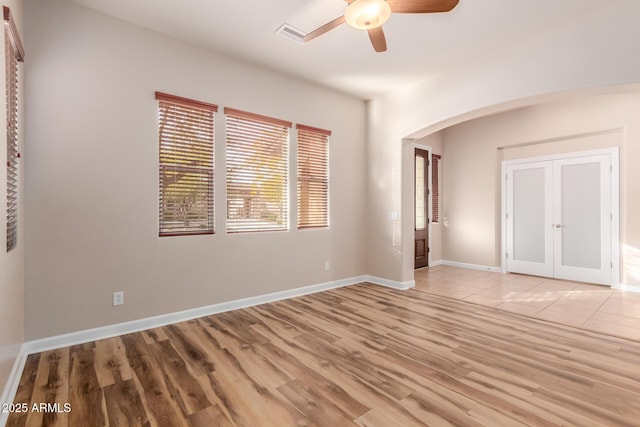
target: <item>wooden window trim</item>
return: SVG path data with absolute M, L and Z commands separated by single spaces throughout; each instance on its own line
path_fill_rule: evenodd
M 157 100 L 185 106 L 189 107 L 200 108 L 216 112 L 218 111 L 218 105 L 195 100 L 188 98 L 178 96 L 156 91 L 155 94 L 155 99 Z
M 224 114 L 246 119 L 251 120 L 259 121 L 276 125 L 284 126 L 290 128 L 292 127 L 293 123 L 288 121 L 258 114 L 237 109 L 226 107 L 224 109 Z
M 296 124 L 296 129 L 321 134 L 326 136 L 330 136 L 332 135 L 332 131 L 319 128 L 305 125 L 301 124 Z
M 9 7 L 3 5 L 3 12 L 5 24 L 8 28 L 10 33 L 11 33 L 12 41 L 16 50 L 16 58 L 18 62 L 24 62 L 25 53 L 18 30 L 12 15 Z

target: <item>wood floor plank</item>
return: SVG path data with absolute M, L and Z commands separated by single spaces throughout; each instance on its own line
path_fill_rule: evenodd
M 98 427 L 106 425 L 106 418 L 103 409 L 103 390 L 98 381 L 94 355 L 96 350 L 78 347 L 70 350 L 70 358 L 69 389 L 69 398 L 68 402 L 72 410 L 68 414 L 68 423 L 71 425 L 79 425 L 86 424 Z
M 38 367 L 40 363 L 41 354 L 35 354 L 29 355 L 25 363 L 24 372 L 21 378 L 19 386 L 13 402 L 23 408 L 25 404 L 27 409 L 26 411 L 21 410 L 12 412 L 7 422 L 7 427 L 13 427 L 25 425 L 31 404 L 31 400 L 34 393 L 38 371 Z
M 69 378 L 69 352 L 70 348 L 65 348 L 41 353 L 33 396 L 32 395 L 31 404 L 42 405 L 58 404 L 61 405 L 68 402 Z M 31 410 L 26 420 L 26 425 L 43 426 L 64 426 L 68 425 L 68 414 L 55 411 L 40 410 L 36 411 Z
M 281 339 L 280 337 L 275 336 L 271 338 L 271 343 L 279 349 L 296 355 L 296 360 L 326 378 L 330 378 L 333 383 L 345 391 L 348 396 L 357 396 L 356 406 L 363 405 L 367 408 L 385 408 L 384 412 L 402 425 L 408 426 L 415 425 L 423 425 L 414 416 L 403 408 L 397 405 L 397 401 L 382 391 L 376 388 L 342 367 L 318 353 L 294 342 Z M 355 420 L 370 420 L 372 410 L 370 410 Z
M 206 374 L 215 370 L 215 362 L 202 347 L 201 335 L 197 335 L 197 320 L 194 320 L 164 327 L 162 330 L 167 338 L 174 346 L 190 367 L 198 374 Z
M 165 383 L 173 398 L 178 404 L 182 411 L 182 413 L 185 417 L 211 406 L 211 404 L 197 381 L 190 372 L 185 361 L 178 353 L 170 340 L 165 340 L 150 345 L 149 349 L 155 356 L 160 368 L 164 375 Z
M 98 382 L 101 387 L 112 385 L 120 381 L 126 381 L 132 379 L 133 375 L 128 363 L 125 348 L 120 337 L 115 337 L 108 339 L 100 340 L 95 342 L 95 348 L 94 361 L 96 368 L 95 370 Z
M 151 423 L 145 410 L 135 382 L 132 378 L 128 380 L 120 381 L 111 385 L 104 387 L 104 392 L 108 419 L 110 427 L 123 427 L 127 426 L 136 427 L 150 427 Z
M 306 418 L 304 414 L 291 408 L 279 397 L 265 388 L 255 388 L 252 384 L 238 380 L 238 373 L 231 370 L 220 370 L 208 374 L 212 387 L 222 404 L 231 421 L 238 426 L 243 427 L 262 426 L 285 426 L 312 425 L 312 421 Z
M 209 427 L 213 426 L 220 427 L 234 427 L 234 425 L 217 405 L 214 405 L 190 415 L 188 419 L 190 427 Z
M 278 359 L 285 369 L 295 378 L 315 385 L 317 389 L 321 391 L 326 398 L 333 402 L 339 402 L 343 408 L 349 408 L 349 411 L 356 417 L 366 412 L 369 408 L 364 405 L 358 400 L 356 396 L 351 396 L 345 392 L 345 390 L 312 368 L 305 364 L 294 355 L 296 353 L 290 353 L 278 347 L 272 343 L 267 343 L 258 346 L 258 351 L 265 355 Z
M 170 427 L 231 426 L 403 426 L 636 426 L 640 417 L 640 342 L 549 322 L 420 291 L 399 291 L 368 284 L 362 284 L 205 317 L 136 333 L 29 356 L 15 398 L 16 403 L 72 404 L 72 412 L 34 411 L 10 414 L 7 426 L 110 426 Z
M 186 419 L 168 388 L 165 381 L 165 375 L 141 334 L 129 334 L 121 337 L 126 348 L 126 353 L 130 365 L 142 387 L 142 394 L 144 394 L 150 412 L 149 415 L 160 426 L 168 425 L 178 427 L 187 425 Z
M 348 414 L 340 407 L 330 400 L 319 390 L 314 387 L 309 386 L 297 379 L 279 387 L 278 391 L 286 397 L 297 409 L 319 425 L 336 425 L 348 427 L 349 426 L 357 426 L 352 417 Z

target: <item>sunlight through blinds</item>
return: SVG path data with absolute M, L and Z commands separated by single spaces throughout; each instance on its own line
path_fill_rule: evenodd
M 156 92 L 156 98 L 159 102 L 160 177 L 160 227 L 159 236 L 165 236 L 203 234 L 212 234 L 214 230 L 214 117 L 218 106 Z
M 226 174 L 227 196 L 227 233 L 266 231 L 280 231 L 289 229 L 289 136 L 290 122 L 225 107 L 226 121 Z
M 332 132 L 325 130 L 297 124 L 297 175 L 298 183 L 297 187 L 298 223 L 298 229 L 329 227 L 329 138 Z

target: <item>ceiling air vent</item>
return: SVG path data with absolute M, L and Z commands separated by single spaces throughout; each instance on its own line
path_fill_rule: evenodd
M 304 44 L 303 38 L 307 34 L 285 23 L 280 27 L 276 30 L 276 34 L 282 37 L 295 43 L 300 45 Z

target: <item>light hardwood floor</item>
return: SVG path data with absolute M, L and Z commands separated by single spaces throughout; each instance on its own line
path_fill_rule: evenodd
M 142 332 L 29 356 L 15 403 L 57 402 L 70 404 L 71 412 L 54 414 L 37 412 L 11 415 L 8 426 L 332 426 L 548 426 L 637 426 L 640 419 L 640 342 L 579 329 L 418 290 L 397 291 L 367 284 L 362 284 L 212 316 Z

